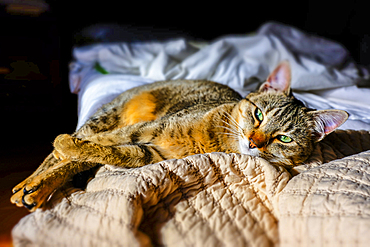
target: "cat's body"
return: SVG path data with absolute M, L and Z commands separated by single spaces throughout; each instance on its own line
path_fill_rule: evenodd
M 238 148 L 227 141 L 228 136 L 217 134 L 226 130 L 221 127 L 227 119 L 223 113 L 228 112 L 242 99 L 240 95 L 228 87 L 211 81 L 161 81 L 127 91 L 123 96 L 117 98 L 94 115 L 76 136 L 104 146 L 116 147 L 117 149 L 131 147 L 146 152 L 144 164 L 135 159 L 127 163 L 124 157 L 119 156 L 116 161 L 111 160 L 99 161 L 103 163 L 119 165 L 126 163 L 129 168 L 173 158 L 182 158 L 194 154 L 213 152 L 236 152 Z M 91 126 L 104 126 L 105 131 L 99 130 L 99 134 L 91 133 Z M 102 117 L 109 110 L 109 118 Z M 113 158 L 113 155 L 106 158 Z
M 293 166 L 304 162 L 312 152 L 314 144 L 347 120 L 347 113 L 339 110 L 317 111 L 304 107 L 302 103 L 295 99 L 290 92 L 290 67 L 285 61 L 277 67 L 258 91 L 251 93 L 244 99 L 235 91 L 224 85 L 207 81 L 171 81 L 159 82 L 132 89 L 122 94 L 110 103 L 104 106 L 81 127 L 73 136 L 67 135 L 59 135 L 54 142 L 55 150 L 31 176 L 13 189 L 15 193 L 12 198 L 12 202 L 31 210 L 40 207 L 50 194 L 78 172 L 88 169 L 98 164 L 108 164 L 127 167 L 138 167 L 168 159 L 185 157 L 194 154 L 214 152 L 241 153 L 262 157 L 274 164 L 286 166 Z

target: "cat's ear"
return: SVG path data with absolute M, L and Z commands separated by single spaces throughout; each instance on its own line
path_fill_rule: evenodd
M 333 131 L 341 125 L 347 120 L 349 115 L 346 111 L 340 110 L 319 110 L 317 111 L 313 111 L 308 114 L 312 114 L 314 122 L 314 131 L 313 136 L 316 142 L 320 141 L 327 135 Z
M 291 72 L 290 65 L 288 61 L 284 61 L 280 63 L 268 77 L 266 81 L 260 86 L 259 91 L 264 91 L 273 90 L 283 92 L 287 94 L 288 95 L 290 94 Z

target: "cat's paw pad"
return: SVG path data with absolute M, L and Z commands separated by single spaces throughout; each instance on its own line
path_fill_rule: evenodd
M 16 204 L 16 206 L 20 207 L 24 206 L 25 207 L 30 211 L 34 211 L 42 205 L 42 204 L 46 199 L 47 195 L 44 193 L 39 193 L 42 191 L 38 189 L 42 186 L 37 181 L 35 184 L 35 181 L 30 181 L 30 183 L 27 183 L 23 182 L 19 184 L 13 188 L 13 195 L 11 198 L 11 203 Z
M 57 179 L 53 177 L 48 178 L 45 173 L 35 176 L 31 176 L 24 181 L 13 188 L 13 195 L 9 201 L 19 207 L 25 207 L 32 212 L 41 207 L 47 201 L 48 197 L 52 194 L 54 190 L 60 186 Z
M 12 193 L 15 194 L 19 191 L 22 190 L 27 183 L 27 180 L 29 179 L 26 179 L 17 185 L 12 189 Z
M 78 158 L 78 153 L 80 140 L 71 136 L 67 134 L 62 134 L 58 136 L 57 136 L 54 142 L 54 147 L 55 149 L 53 153 L 54 157 L 59 159 Z
M 21 207 L 23 206 L 22 199 L 22 198 L 24 194 L 24 190 L 22 189 L 20 189 L 16 188 L 18 189 L 13 188 L 13 193 L 14 193 L 11 198 L 11 200 L 10 198 L 11 203 L 16 204 L 16 206 Z

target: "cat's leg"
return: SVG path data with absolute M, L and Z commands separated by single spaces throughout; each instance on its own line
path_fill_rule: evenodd
M 140 167 L 149 164 L 158 162 L 166 159 L 165 152 L 158 147 L 150 144 L 128 144 L 117 146 L 105 146 L 88 141 L 75 138 L 69 135 L 60 135 L 55 139 L 54 145 L 57 156 L 63 159 L 77 160 L 87 162 L 106 164 L 132 168 L 135 167 Z
M 85 138 L 96 134 L 97 133 L 108 131 L 113 129 L 116 128 L 119 123 L 120 117 L 117 109 L 113 107 L 108 108 L 107 106 L 104 106 L 96 112 L 93 116 L 88 119 L 84 125 L 79 128 L 73 136 L 75 136 L 79 138 Z
M 32 211 L 40 207 L 50 194 L 62 186 L 75 175 L 80 172 L 87 170 L 97 165 L 98 164 L 90 163 L 70 162 L 67 160 L 62 160 L 58 159 L 57 152 L 54 150 L 35 171 L 34 173 L 13 188 L 13 194 L 10 200 L 11 202 L 19 207 L 23 206 Z
M 139 167 L 144 165 L 161 161 L 165 159 L 157 149 L 153 146 L 144 144 L 140 145 L 126 145 L 113 147 L 109 146 L 103 146 L 89 141 L 85 141 L 65 134 L 57 137 L 54 143 L 55 149 L 53 157 L 49 157 L 54 163 L 57 159 L 61 159 L 53 165 L 43 166 L 23 182 L 19 185 L 15 187 L 15 193 L 10 200 L 18 206 L 24 206 L 31 211 L 33 211 L 41 206 L 54 191 L 65 184 L 65 183 L 75 175 L 80 172 L 94 167 L 97 163 L 108 164 L 127 167 Z
M 119 118 L 116 110 L 112 106 L 108 111 L 106 107 L 102 107 L 99 111 L 83 125 L 73 136 L 85 137 L 94 135 L 94 134 L 115 128 L 116 125 Z M 12 189 L 13 195 L 10 201 L 18 206 L 22 206 L 22 200 L 24 193 L 28 191 L 29 185 L 32 181 L 35 181 L 35 178 L 39 176 L 46 171 L 60 162 L 60 160 L 56 158 L 52 152 L 47 157 L 42 163 L 36 170 L 36 171 Z M 39 188 L 44 188 L 45 186 L 40 185 Z M 41 183 L 45 180 L 40 179 Z M 83 170 L 87 170 L 87 168 Z
M 26 193 L 28 193 L 30 185 L 38 177 L 42 177 L 44 173 L 52 168 L 57 165 L 59 165 L 60 160 L 52 153 L 50 153 L 41 164 L 31 175 L 15 186 L 12 190 L 13 194 L 10 200 L 12 204 L 15 204 L 20 207 L 23 206 L 30 208 L 32 204 L 27 205 L 22 202 L 22 199 Z M 80 132 L 81 136 L 88 135 L 92 135 L 97 129 L 87 123 L 84 128 L 81 128 Z M 40 190 L 47 187 L 40 184 L 37 189 Z M 37 179 L 43 184 L 44 179 Z M 87 168 L 82 170 L 87 170 Z M 62 184 L 59 185 L 62 186 Z M 73 174 L 74 175 L 77 173 Z M 57 181 L 59 180 L 54 180 Z
M 64 185 L 60 183 L 61 177 L 56 176 L 51 180 L 47 179 L 50 177 L 50 171 L 55 169 L 61 165 L 59 157 L 55 157 L 54 153 L 50 153 L 41 164 L 31 175 L 15 186 L 12 190 L 13 194 L 10 201 L 20 207 L 24 206 L 31 211 L 39 207 L 44 199 L 43 195 L 47 195 L 51 193 L 55 188 Z M 31 198 L 31 194 L 32 194 L 32 197 L 37 194 L 40 198 L 38 198 L 38 202 L 34 206 L 34 202 L 31 203 L 23 198 Z M 72 176 L 80 172 L 75 169 L 70 170 L 73 171 L 77 171 L 74 173 L 62 173 L 62 175 L 66 175 L 71 174 Z M 85 167 L 85 169 L 78 169 L 82 171 L 89 169 L 89 167 Z M 88 130 L 90 129 L 88 125 L 83 130 Z M 82 134 L 92 133 L 92 131 L 88 131 Z M 51 186 L 50 181 L 55 181 Z M 72 163 L 67 166 L 72 166 Z M 50 188 L 52 190 L 50 193 Z M 33 193 L 29 193 L 32 191 Z
M 59 161 L 59 160 L 55 158 L 53 154 L 51 152 L 45 159 L 42 163 L 32 174 L 17 185 L 12 189 L 13 194 L 10 200 L 12 202 L 11 203 L 15 204 L 20 207 L 23 206 L 22 202 L 22 198 L 27 190 L 25 187 L 30 183 L 38 176 L 43 173 L 47 170 L 56 165 Z
M 56 159 L 52 153 L 48 155 L 42 163 L 35 171 L 35 172 L 28 177 L 12 189 L 13 194 L 17 193 L 19 191 L 23 190 L 24 186 L 26 186 L 33 178 L 37 176 L 46 170 L 54 165 L 60 161 Z M 14 201 L 13 196 L 11 200 L 12 202 Z
M 12 196 L 11 201 L 18 206 L 24 206 L 32 211 L 41 206 L 47 200 L 48 196 L 79 172 L 92 168 L 98 163 L 104 164 L 108 164 L 126 167 L 138 167 L 161 161 L 165 159 L 160 151 L 155 147 L 148 144 L 127 145 L 117 146 L 104 146 L 89 141 L 83 140 L 65 134 L 57 137 L 54 143 L 55 149 L 52 156 L 49 155 L 48 160 L 53 161 L 39 167 L 37 171 L 14 189 L 15 194 Z
M 64 160 L 60 160 L 54 165 L 45 170 L 40 173 L 29 178 L 27 182 L 23 187 L 23 189 L 15 193 L 11 199 L 12 203 L 13 203 L 20 207 L 23 206 L 32 212 L 43 205 L 43 204 L 54 191 L 64 185 L 68 181 L 76 174 L 87 169 L 91 168 L 97 164 L 91 163 L 84 163 L 72 161 L 65 159 Z

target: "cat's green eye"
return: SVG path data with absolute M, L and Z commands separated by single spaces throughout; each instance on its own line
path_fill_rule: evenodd
M 287 143 L 293 142 L 291 141 L 293 140 L 289 137 L 284 135 L 280 135 L 276 138 L 282 142 Z
M 259 122 L 262 122 L 263 120 L 263 116 L 262 111 L 258 108 L 256 108 L 255 112 L 255 116 Z

